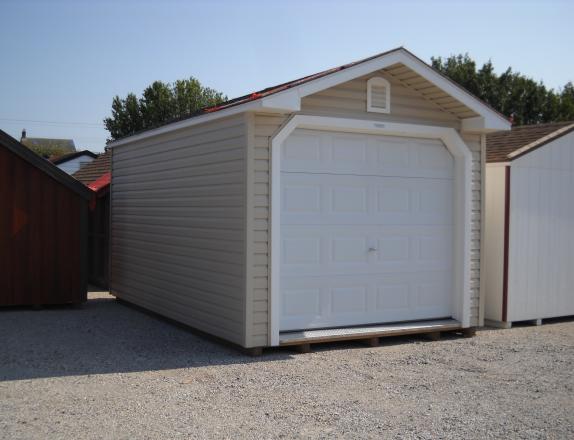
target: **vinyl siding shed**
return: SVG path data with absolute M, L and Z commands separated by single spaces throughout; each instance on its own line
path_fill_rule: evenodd
M 492 133 L 487 140 L 486 198 L 486 318 L 488 324 L 501 327 L 511 327 L 513 322 L 534 321 L 539 324 L 541 319 L 574 315 L 574 213 L 574 122 L 517 127 L 506 133 Z
M 402 48 L 233 100 L 189 118 L 112 143 L 111 224 L 111 291 L 116 296 L 246 348 L 280 345 L 393 331 L 423 332 L 433 328 L 467 328 L 478 326 L 482 319 L 480 280 L 481 256 L 482 177 L 485 132 L 510 128 L 507 120 Z M 368 87 L 374 77 L 379 89 Z

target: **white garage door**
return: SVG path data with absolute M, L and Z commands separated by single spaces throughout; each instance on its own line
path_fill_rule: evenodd
M 280 289 L 281 293 L 281 330 L 322 328 L 450 317 L 453 279 L 453 158 L 441 141 L 396 137 L 297 130 L 285 141 L 281 151 L 281 245 Z

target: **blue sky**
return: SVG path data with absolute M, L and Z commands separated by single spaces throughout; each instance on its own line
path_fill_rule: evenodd
M 432 57 L 467 52 L 480 63 L 491 58 L 498 72 L 509 66 L 555 89 L 574 79 L 573 31 L 574 2 L 570 1 L 350 1 L 291 0 L 241 1 L 53 1 L 1 0 L 0 12 L 3 24 L 0 28 L 0 128 L 17 137 L 25 126 L 29 136 L 73 138 L 77 146 L 102 151 L 108 134 L 101 121 L 109 114 L 113 96 L 142 91 L 153 80 L 172 81 L 193 76 L 203 83 L 233 97 L 358 59 L 402 45 L 427 61 Z

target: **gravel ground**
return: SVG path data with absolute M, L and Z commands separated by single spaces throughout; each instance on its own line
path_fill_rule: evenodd
M 436 343 L 417 337 L 385 339 L 379 348 L 364 347 L 357 343 L 319 345 L 311 354 L 297 354 L 284 350 L 273 350 L 255 359 L 228 347 L 204 339 L 186 330 L 117 302 L 107 295 L 92 293 L 89 303 L 82 309 L 0 310 L 0 439 L 54 439 L 303 438 L 398 438 L 403 439 L 574 438 L 574 321 L 567 320 L 536 327 L 521 327 L 510 330 L 482 330 L 471 340 L 448 335 Z

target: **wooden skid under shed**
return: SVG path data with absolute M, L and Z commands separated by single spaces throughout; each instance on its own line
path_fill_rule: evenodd
M 280 334 L 280 346 L 287 346 L 351 340 L 360 340 L 402 335 L 434 333 L 446 331 L 461 330 L 470 330 L 468 329 L 462 329 L 460 322 L 452 319 L 412 322 L 359 327 L 329 329 L 309 330 L 302 331 L 284 332 Z
M 508 329 L 512 328 L 514 324 L 523 325 L 531 325 L 538 326 L 542 325 L 543 321 L 542 319 L 529 319 L 531 320 L 509 321 L 503 321 L 485 320 L 485 325 L 491 327 L 504 329 Z

